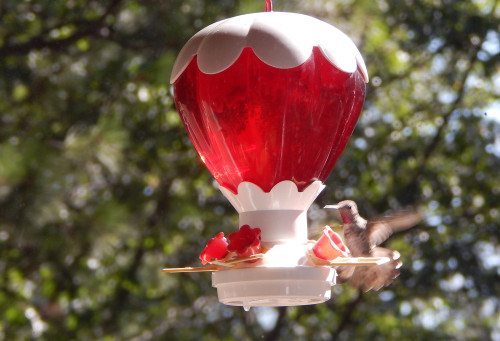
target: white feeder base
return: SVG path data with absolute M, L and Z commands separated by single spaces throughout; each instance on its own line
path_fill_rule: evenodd
M 331 286 L 335 284 L 336 271 L 329 267 L 320 267 L 298 266 L 296 267 L 262 267 L 235 269 L 217 271 L 212 274 L 212 285 L 217 288 L 219 301 L 227 305 L 242 306 L 247 310 L 253 306 L 296 306 L 323 303 L 331 298 Z

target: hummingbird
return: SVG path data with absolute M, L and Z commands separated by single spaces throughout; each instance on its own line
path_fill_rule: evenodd
M 420 213 L 414 212 L 402 214 L 397 214 L 391 217 L 387 217 L 379 220 L 367 221 L 359 215 L 357 206 L 355 202 L 351 200 L 346 200 L 334 205 L 328 205 L 324 208 L 331 209 L 336 209 L 339 211 L 343 224 L 344 239 L 352 257 L 387 257 L 391 260 L 383 265 L 373 266 L 340 266 L 336 269 L 338 275 L 337 282 L 341 284 L 348 281 L 352 286 L 368 291 L 372 289 L 377 290 L 390 284 L 399 274 L 399 269 L 403 263 L 399 260 L 400 256 L 398 251 L 393 250 L 379 246 L 395 233 L 409 229 L 418 223 L 422 217 Z

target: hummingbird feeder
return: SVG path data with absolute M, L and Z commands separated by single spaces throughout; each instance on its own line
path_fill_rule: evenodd
M 167 272 L 188 271 L 212 271 L 212 283 L 217 289 L 219 299 L 223 304 L 241 306 L 290 306 L 321 303 L 329 299 L 336 275 L 334 265 L 378 265 L 387 259 L 350 258 L 341 238 L 327 227 L 319 241 L 308 240 L 307 210 L 324 187 L 323 183 L 339 158 L 353 131 L 363 105 L 368 74 L 361 55 L 351 39 L 331 25 L 306 15 L 271 11 L 271 2 L 267 0 L 265 12 L 242 15 L 217 22 L 201 30 L 188 41 L 176 59 L 171 76 L 176 106 L 189 135 L 201 159 L 219 184 L 222 192 L 239 214 L 239 229 L 225 237 L 222 232 L 210 240 L 200 257 L 205 267 L 193 268 L 163 269 Z

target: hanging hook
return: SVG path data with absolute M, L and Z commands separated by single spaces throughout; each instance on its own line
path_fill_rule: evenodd
M 271 12 L 272 10 L 272 0 L 265 0 L 265 12 Z

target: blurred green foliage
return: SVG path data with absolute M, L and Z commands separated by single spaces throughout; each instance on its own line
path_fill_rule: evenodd
M 199 160 L 176 113 L 169 82 L 170 69 L 180 48 L 198 30 L 219 19 L 264 9 L 264 1 L 246 0 L 99 0 L 2 0 L 0 8 L 0 340 L 158 340 L 230 340 L 443 339 L 500 340 L 500 101 L 500 8 L 495 0 L 418 0 L 274 1 L 275 11 L 293 11 L 311 15 L 334 24 L 354 39 L 365 58 L 371 78 L 363 114 L 346 150 L 327 182 L 327 187 L 310 210 L 311 228 L 336 221 L 318 208 L 348 198 L 358 201 L 362 215 L 370 217 L 414 205 L 426 209 L 426 220 L 412 231 L 392 239 L 389 246 L 400 250 L 404 263 L 401 276 L 383 291 L 363 293 L 342 285 L 333 288 L 333 299 L 322 305 L 286 308 L 256 308 L 245 314 L 243 309 L 219 305 L 208 273 L 163 275 L 161 267 L 198 265 L 197 257 L 205 242 L 218 231 L 232 232 L 237 226 L 237 216 Z

